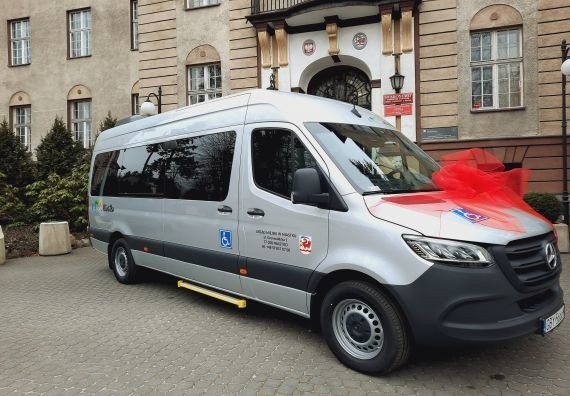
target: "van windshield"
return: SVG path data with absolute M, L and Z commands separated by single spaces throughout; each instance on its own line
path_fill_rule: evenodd
M 438 164 L 412 142 L 398 132 L 388 129 L 362 125 L 331 123 L 305 123 L 305 127 L 309 130 L 334 162 L 349 180 L 356 190 L 363 194 L 384 193 L 395 193 L 438 190 L 431 180 L 432 173 L 440 168 Z

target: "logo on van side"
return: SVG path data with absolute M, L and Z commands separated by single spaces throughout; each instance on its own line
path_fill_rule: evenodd
M 99 213 L 106 212 L 110 212 L 110 213 L 114 212 L 114 207 L 111 205 L 104 204 L 101 198 L 99 198 L 93 202 L 92 206 L 92 210 Z
M 488 217 L 475 213 L 463 208 L 458 208 L 451 211 L 455 214 L 471 222 L 472 223 L 477 223 L 488 219 Z
M 299 235 L 299 249 L 301 253 L 306 255 L 311 253 L 312 249 L 312 238 L 309 236 L 305 236 L 301 235 L 300 237 Z

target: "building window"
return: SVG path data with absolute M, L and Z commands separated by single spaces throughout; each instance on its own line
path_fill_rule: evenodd
M 13 107 L 13 111 L 12 116 L 14 133 L 19 137 L 21 144 L 25 146 L 29 151 L 31 148 L 31 106 L 23 106 Z
M 216 5 L 220 4 L 220 0 L 187 0 L 187 8 L 196 8 L 208 6 L 212 5 Z
M 472 110 L 489 109 L 499 109 L 514 108 L 523 106 L 522 95 L 523 82 L 522 73 L 523 66 L 522 51 L 521 28 L 503 30 L 475 32 L 471 32 L 471 66 L 472 88 Z
M 87 100 L 83 101 L 74 101 L 70 102 L 70 123 L 72 132 L 74 137 L 77 142 L 81 142 L 84 148 L 89 148 L 91 141 L 91 100 Z
M 11 56 L 10 62 L 11 66 L 30 64 L 31 60 L 30 41 L 30 23 L 29 19 L 23 19 L 21 20 L 13 21 L 9 22 L 10 30 L 10 40 Z
M 139 45 L 138 36 L 138 0 L 131 0 L 131 50 L 138 50 Z
M 202 102 L 217 98 L 222 96 L 222 87 L 221 64 L 219 63 L 204 65 L 188 67 L 188 103 L 193 104 Z
M 140 114 L 140 109 L 139 94 L 132 94 L 132 115 L 136 115 Z
M 69 57 L 71 58 L 82 57 L 91 55 L 91 9 L 83 9 L 85 10 L 72 11 L 68 13 L 69 25 Z

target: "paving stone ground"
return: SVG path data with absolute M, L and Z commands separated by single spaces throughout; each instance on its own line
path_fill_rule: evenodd
M 82 248 L 64 256 L 13 259 L 0 267 L 0 395 L 75 395 L 79 394 L 120 395 L 199 394 L 218 395 L 331 394 L 336 395 L 397 394 L 444 395 L 450 394 L 487 395 L 543 394 L 570 395 L 570 318 L 548 337 L 532 336 L 497 346 L 472 349 L 423 349 L 415 352 L 407 365 L 386 377 L 370 377 L 347 369 L 336 360 L 319 334 L 311 332 L 307 320 L 257 304 L 252 304 L 244 310 L 177 288 L 174 279 L 154 273 L 147 273 L 142 283 L 126 286 L 116 282 L 106 263 L 106 258 L 90 248 Z M 570 296 L 570 257 L 565 255 L 562 281 L 566 296 Z

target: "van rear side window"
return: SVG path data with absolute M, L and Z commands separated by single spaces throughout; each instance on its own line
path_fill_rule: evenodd
M 102 186 L 103 196 L 134 197 L 142 198 L 163 197 L 174 199 L 213 201 L 223 201 L 228 195 L 236 138 L 236 132 L 218 133 L 176 140 L 160 144 L 146 145 L 98 154 L 95 159 L 91 190 L 91 195 L 98 196 Z
M 165 152 L 160 152 L 159 145 L 146 145 L 123 150 L 121 154 L 120 168 L 117 177 L 117 196 L 145 196 L 154 197 L 163 195 L 163 184 L 162 180 L 164 156 Z
M 91 186 L 90 192 L 92 196 L 98 196 L 100 193 L 102 184 L 103 184 L 107 168 L 110 160 L 114 152 L 105 152 L 97 155 L 94 162 L 92 175 Z

